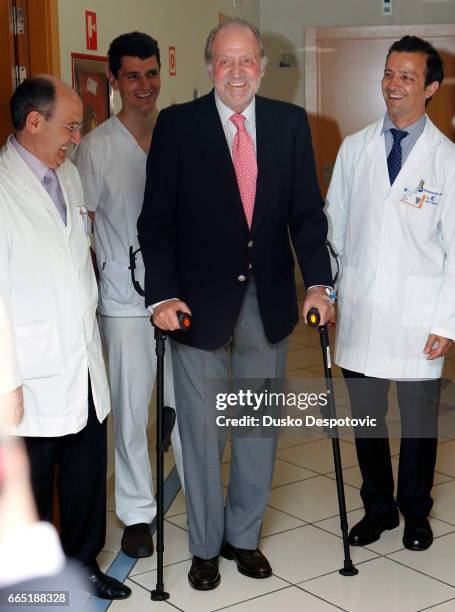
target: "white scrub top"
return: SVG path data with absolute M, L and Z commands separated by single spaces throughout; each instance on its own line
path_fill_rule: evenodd
M 138 247 L 136 223 L 142 208 L 146 175 L 146 155 L 133 136 L 118 118 L 112 117 L 84 137 L 75 154 L 75 162 L 80 173 L 84 191 L 84 199 L 88 210 L 96 213 L 94 227 L 97 262 L 100 274 L 98 313 L 107 316 L 127 317 L 136 316 L 150 316 L 144 305 L 144 299 L 134 289 L 129 268 L 129 245 L 133 246 L 135 251 Z M 144 266 L 140 252 L 137 256 L 135 275 L 140 284 L 144 286 Z

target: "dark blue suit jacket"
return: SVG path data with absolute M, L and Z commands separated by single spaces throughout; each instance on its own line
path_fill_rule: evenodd
M 175 296 L 186 302 L 194 315 L 190 332 L 172 334 L 175 340 L 198 348 L 210 350 L 220 348 L 228 342 L 239 314 L 247 283 L 238 279 L 254 274 L 262 322 L 268 340 L 274 344 L 290 334 L 298 320 L 292 240 L 306 286 L 317 284 L 332 284 L 331 267 L 326 245 L 327 223 L 317 181 L 309 127 L 305 111 L 297 106 L 256 96 L 256 129 L 258 174 L 253 223 L 250 231 L 245 217 L 231 157 L 212 92 L 190 103 L 170 107 L 161 111 L 156 125 L 147 164 L 147 177 L 143 208 L 138 221 L 139 240 L 145 265 L 146 306 Z

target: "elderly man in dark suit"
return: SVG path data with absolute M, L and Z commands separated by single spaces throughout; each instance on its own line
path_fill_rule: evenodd
M 143 209 L 138 222 L 139 239 L 145 264 L 146 305 L 152 308 L 154 324 L 171 332 L 177 408 L 183 448 L 190 549 L 194 556 L 188 578 L 192 587 L 206 591 L 219 585 L 218 554 L 236 561 L 239 572 L 254 578 L 267 578 L 273 571 L 257 545 L 272 478 L 276 439 L 250 436 L 233 439 L 230 483 L 225 505 L 219 464 L 224 442 L 207 415 L 216 409 L 205 402 L 209 379 L 227 379 L 229 364 L 232 378 L 253 379 L 279 378 L 284 376 L 288 337 L 299 320 L 290 235 L 308 292 L 303 311 L 304 318 L 311 307 L 318 307 L 324 322 L 334 320 L 334 308 L 326 292 L 332 281 L 330 263 L 326 245 L 327 224 L 316 178 L 310 133 L 305 112 L 296 106 L 255 96 L 266 62 L 261 36 L 255 27 L 242 19 L 228 19 L 212 31 L 206 41 L 205 58 L 215 90 L 197 100 L 161 111 L 147 163 L 147 178 Z M 177 310 L 193 313 L 193 327 L 187 332 L 178 332 Z

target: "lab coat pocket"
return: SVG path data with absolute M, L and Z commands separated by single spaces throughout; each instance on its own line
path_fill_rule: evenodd
M 119 304 L 128 304 L 133 296 L 134 290 L 132 284 L 130 271 L 127 263 L 119 263 L 112 260 L 108 260 L 102 266 L 100 272 L 100 291 L 104 296 L 108 296 L 110 301 Z M 138 276 L 135 277 L 139 280 Z
M 59 341 L 56 321 L 52 320 L 32 325 L 18 325 L 14 326 L 15 337 L 17 353 L 21 377 L 24 380 L 44 378 L 58 375 L 63 372 L 63 366 L 61 349 Z
M 403 316 L 403 325 L 410 327 L 431 327 L 435 315 L 443 278 L 439 276 L 437 277 L 427 277 L 409 276 L 406 278 L 405 291 L 405 296 Z
M 418 193 L 415 199 L 416 205 L 401 202 L 405 209 L 406 222 L 413 226 L 418 226 L 430 228 L 437 223 L 440 215 L 440 202 L 441 192 L 437 191 L 424 191 Z M 439 196 L 436 198 L 430 194 L 438 192 Z

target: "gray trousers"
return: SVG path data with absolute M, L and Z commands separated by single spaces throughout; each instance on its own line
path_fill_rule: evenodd
M 229 374 L 235 379 L 283 378 L 285 372 L 288 338 L 276 344 L 270 344 L 265 336 L 259 311 L 254 280 L 250 280 L 239 317 L 228 345 L 215 351 L 206 351 L 171 342 L 177 412 L 183 453 L 190 552 L 202 558 L 211 558 L 219 554 L 223 539 L 236 547 L 253 549 L 257 547 L 263 516 L 270 490 L 276 451 L 276 438 L 259 438 L 253 433 L 247 437 L 233 437 L 229 487 L 225 506 L 222 485 L 220 463 L 226 440 L 227 429 L 215 425 L 216 407 L 206 400 L 208 386 L 213 379 L 224 381 L 227 390 Z

